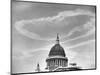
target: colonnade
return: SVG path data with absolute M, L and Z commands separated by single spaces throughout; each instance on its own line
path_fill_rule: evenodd
M 67 65 L 67 61 L 63 59 L 51 59 L 53 60 L 49 60 L 47 64 L 49 66 L 59 66 L 66 67 Z

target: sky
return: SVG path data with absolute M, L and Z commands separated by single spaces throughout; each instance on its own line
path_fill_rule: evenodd
M 60 43 L 61 45 L 64 49 L 67 57 L 69 61 L 68 63 L 77 63 L 77 65 L 84 69 L 88 69 L 95 68 L 95 7 L 93 6 L 76 5 L 64 4 L 55 4 L 30 2 L 20 2 L 13 1 L 12 4 L 12 71 L 13 73 L 30 72 L 34 72 L 38 62 L 40 65 L 41 71 L 44 71 L 46 67 L 46 61 L 45 61 L 48 56 L 50 50 L 55 44 L 56 37 L 57 33 L 59 33 Z

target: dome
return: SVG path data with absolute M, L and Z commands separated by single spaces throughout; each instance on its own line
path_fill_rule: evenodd
M 55 44 L 51 49 L 49 53 L 49 56 L 61 56 L 65 57 L 65 53 L 63 48 L 62 48 L 60 44 Z

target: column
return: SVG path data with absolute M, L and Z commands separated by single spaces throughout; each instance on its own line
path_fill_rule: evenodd
M 55 58 L 54 61 L 54 67 L 56 65 L 55 62 Z
M 65 66 L 67 66 L 67 61 L 65 61 Z
M 58 64 L 58 58 L 57 60 L 57 66 Z
M 59 58 L 58 60 L 58 67 L 59 65 Z
M 61 58 L 60 60 L 60 67 L 61 65 Z
M 65 66 L 65 59 L 64 61 L 64 68 Z
M 56 63 L 56 58 L 55 61 L 55 66 L 57 62 Z
M 57 59 L 55 61 L 57 66 Z
M 50 61 L 48 61 L 48 66 L 50 66 Z
M 61 60 L 61 67 L 62 65 L 62 58 Z
M 51 59 L 49 62 L 49 66 L 51 66 Z
M 54 67 L 54 60 L 53 58 L 52 64 Z
M 53 62 L 51 59 L 51 66 Z
M 50 62 L 50 67 L 52 64 L 52 59 Z
M 63 68 L 65 66 L 64 61 L 63 59 Z
M 63 61 L 63 67 L 64 65 L 64 59 Z
M 62 65 L 62 58 L 61 60 L 61 67 Z
M 60 65 L 60 60 L 58 59 L 59 67 Z
M 47 67 L 49 64 L 49 62 L 47 62 Z
M 61 58 L 60 60 L 60 67 L 61 65 Z
M 63 61 L 62 62 L 62 66 L 64 66 Z

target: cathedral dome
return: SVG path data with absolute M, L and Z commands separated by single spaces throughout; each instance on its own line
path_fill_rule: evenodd
M 49 53 L 49 56 L 61 56 L 65 57 L 65 53 L 64 50 L 59 43 L 59 37 L 57 33 L 57 35 L 56 44 L 52 47 Z
M 49 56 L 61 56 L 65 57 L 65 54 L 64 49 L 59 45 L 61 44 L 55 44 L 51 49 L 49 53 Z
M 50 51 L 47 59 L 46 58 L 47 65 L 46 69 L 50 70 L 48 71 L 53 71 L 59 67 L 66 67 L 68 64 L 68 60 L 65 54 L 63 47 L 61 46 L 59 42 L 59 37 L 57 33 L 57 35 L 56 44 L 52 47 Z

